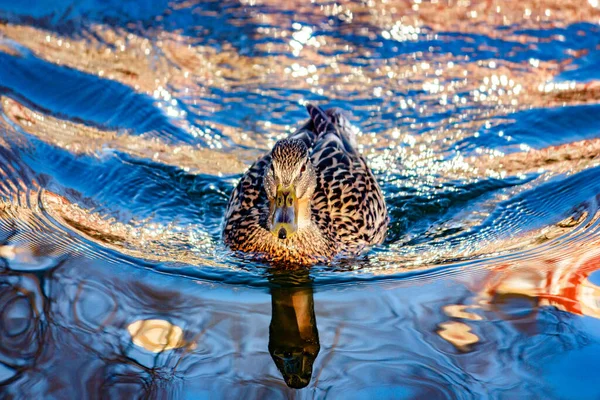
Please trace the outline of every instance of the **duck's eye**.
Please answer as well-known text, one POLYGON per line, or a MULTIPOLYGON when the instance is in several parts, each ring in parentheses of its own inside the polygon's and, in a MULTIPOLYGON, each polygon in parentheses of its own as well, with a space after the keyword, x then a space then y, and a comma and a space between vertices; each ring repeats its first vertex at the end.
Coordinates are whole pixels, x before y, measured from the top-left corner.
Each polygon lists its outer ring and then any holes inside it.
POLYGON ((303 165, 300 170, 300 174, 304 173, 306 170, 306 165, 303 165))

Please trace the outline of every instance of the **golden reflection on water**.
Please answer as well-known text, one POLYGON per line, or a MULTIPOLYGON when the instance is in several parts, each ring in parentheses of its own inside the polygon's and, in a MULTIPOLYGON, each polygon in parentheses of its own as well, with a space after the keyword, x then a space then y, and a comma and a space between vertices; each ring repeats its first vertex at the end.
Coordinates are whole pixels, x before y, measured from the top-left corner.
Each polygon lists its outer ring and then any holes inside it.
POLYGON ((69 151, 77 155, 98 155, 109 149, 113 151, 122 151, 133 156, 175 166, 190 172, 217 175, 224 175, 238 173, 244 170, 245 166, 237 157, 244 158, 244 152, 240 150, 240 154, 235 156, 219 151, 194 147, 190 145, 170 145, 157 139, 138 137, 114 131, 102 130, 79 123, 63 120, 31 109, 11 98, 0 96, 1 111, 15 124, 27 133, 33 135, 47 143, 69 151))
MULTIPOLYGON (((183 331, 180 327, 165 320, 157 319, 150 319, 146 320, 137 320, 127 326, 127 330, 131 336, 133 344, 155 353, 188 346, 183 338, 183 331)), ((190 344, 190 346, 195 347, 195 344, 190 344)))
POLYGON ((444 313, 450 317, 451 317, 476 321, 484 319, 481 316, 475 313, 468 311, 469 307, 465 306, 457 305, 448 305, 443 308, 444 313))
MULTIPOLYGON (((479 106, 466 112, 456 113, 430 126, 432 133, 416 136, 417 142, 409 155, 427 161, 428 151, 419 150, 419 142, 434 148, 459 140, 482 118, 505 115, 518 109, 563 104, 567 98, 570 104, 585 102, 598 94, 587 85, 571 83, 547 85, 560 70, 556 64, 532 59, 525 66, 507 61, 502 63, 470 61, 468 57, 431 53, 432 59, 417 63, 409 56, 389 57, 383 64, 370 58, 370 50, 357 47, 333 56, 324 55, 322 49, 344 49, 351 45, 336 36, 311 38, 308 29, 325 15, 351 15, 339 29, 381 40, 389 36, 397 41, 407 40, 399 32, 406 31, 408 39, 426 25, 432 40, 444 32, 476 33, 503 40, 521 42, 534 47, 545 39, 514 33, 513 29, 497 30, 498 25, 525 27, 548 23, 558 27, 581 21, 598 22, 599 10, 586 3, 573 7, 565 7, 563 2, 554 1, 513 6, 511 1, 481 2, 453 2, 449 4, 374 2, 340 4, 333 8, 329 5, 268 3, 276 10, 303 9, 306 20, 303 24, 270 19, 282 17, 282 13, 250 14, 259 25, 272 24, 269 28, 258 29, 256 34, 268 44, 284 36, 290 40, 285 49, 267 48, 267 55, 243 56, 234 47, 225 45, 218 51, 209 46, 198 45, 192 38, 169 32, 154 32, 147 38, 97 25, 90 29, 97 37, 71 38, 31 27, 8 24, 0 25, 3 35, 21 44, 43 59, 124 83, 137 91, 153 96, 159 106, 190 134, 207 138, 212 149, 227 146, 204 128, 200 130, 186 122, 177 101, 182 101, 199 115, 208 115, 222 107, 221 102, 209 100, 208 88, 217 88, 232 92, 258 92, 278 98, 279 94, 259 87, 265 83, 295 91, 306 89, 331 99, 345 99, 350 92, 355 99, 381 98, 383 105, 398 97, 397 88, 402 87, 404 92, 414 91, 417 95, 401 99, 395 119, 409 131, 400 133, 396 127, 374 137, 358 137, 362 149, 374 158, 382 157, 379 150, 375 153, 374 142, 380 150, 396 144, 401 153, 403 140, 411 140, 410 132, 428 125, 422 122, 410 122, 415 112, 424 117, 443 108, 475 103, 479 106), (351 22, 378 27, 381 31, 353 32, 351 22), (365 57, 366 66, 354 66, 348 61, 357 57, 365 57), (288 57, 302 44, 301 57, 288 57), (179 99, 172 104, 175 94, 179 99)), ((272 121, 267 118, 257 133, 214 122, 212 126, 219 129, 236 144, 247 144, 264 149, 295 126, 295 120, 283 125, 272 121)), ((368 107, 378 113, 391 111, 376 105, 368 107)), ((297 97, 299 104, 305 99, 297 97)))
POLYGON ((445 340, 452 344, 456 348, 461 351, 467 352, 470 350, 470 346, 478 342, 479 342, 479 337, 475 334, 471 332, 471 327, 464 323, 455 321, 450 321, 439 324, 438 335, 445 340))

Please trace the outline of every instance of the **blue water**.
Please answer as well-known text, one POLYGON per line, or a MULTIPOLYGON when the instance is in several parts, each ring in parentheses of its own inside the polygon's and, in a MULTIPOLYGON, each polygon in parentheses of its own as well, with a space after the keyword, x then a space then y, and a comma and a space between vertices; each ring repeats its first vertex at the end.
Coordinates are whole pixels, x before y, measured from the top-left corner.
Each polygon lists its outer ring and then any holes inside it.
POLYGON ((597 122, 600 94, 600 10, 593 0, 574 5, 561 2, 288 2, 260 1, 153 2, 91 1, 0 1, 0 398, 490 398, 599 399, 595 370, 600 366, 600 213, 600 129, 597 122), (357 259, 288 272, 233 256, 219 238, 228 196, 246 168, 307 118, 304 103, 343 107, 359 130, 358 144, 383 188, 391 219, 386 241, 357 259))

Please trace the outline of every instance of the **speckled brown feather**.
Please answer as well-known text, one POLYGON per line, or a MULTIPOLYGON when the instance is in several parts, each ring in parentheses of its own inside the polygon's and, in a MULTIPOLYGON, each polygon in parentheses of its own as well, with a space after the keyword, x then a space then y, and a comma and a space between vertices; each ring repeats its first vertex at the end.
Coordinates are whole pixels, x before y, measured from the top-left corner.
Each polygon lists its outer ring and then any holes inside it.
POLYGON ((271 152, 250 167, 232 193, 226 212, 223 234, 224 241, 234 250, 248 253, 257 258, 286 263, 307 265, 330 261, 337 255, 351 256, 359 253, 366 247, 384 241, 388 220, 387 211, 383 195, 365 160, 354 148, 352 127, 339 110, 332 109, 325 112, 318 107, 307 105, 311 119, 291 137, 303 140, 309 149, 311 160, 316 169, 317 186, 311 202, 313 229, 305 229, 285 240, 278 239, 268 230, 269 203, 263 186, 263 177, 271 161, 271 152))

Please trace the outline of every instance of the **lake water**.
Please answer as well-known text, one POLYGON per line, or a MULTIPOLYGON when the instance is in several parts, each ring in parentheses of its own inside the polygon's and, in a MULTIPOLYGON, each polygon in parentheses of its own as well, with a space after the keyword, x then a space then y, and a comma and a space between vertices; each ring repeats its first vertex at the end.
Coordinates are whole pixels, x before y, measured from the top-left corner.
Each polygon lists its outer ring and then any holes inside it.
POLYGON ((600 13, 598 1, 327 1, 131 1, 1 0, 0 5, 0 398, 357 398, 482 398, 599 399, 598 371, 600 364, 600 13), (219 240, 227 198, 246 167, 306 120, 305 102, 345 108, 361 131, 357 141, 385 193, 391 220, 386 242, 357 259, 299 271, 283 271, 233 257, 219 240))

